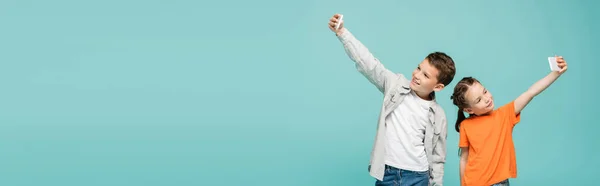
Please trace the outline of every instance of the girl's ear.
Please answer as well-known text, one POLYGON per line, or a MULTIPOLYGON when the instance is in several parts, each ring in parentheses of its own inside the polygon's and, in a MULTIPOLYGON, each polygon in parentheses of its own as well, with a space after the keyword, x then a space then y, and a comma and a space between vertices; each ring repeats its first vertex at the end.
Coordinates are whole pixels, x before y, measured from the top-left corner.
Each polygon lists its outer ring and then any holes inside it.
POLYGON ((465 108, 464 111, 465 112, 466 112, 472 115, 473 113, 474 115, 473 109, 469 108, 465 108))

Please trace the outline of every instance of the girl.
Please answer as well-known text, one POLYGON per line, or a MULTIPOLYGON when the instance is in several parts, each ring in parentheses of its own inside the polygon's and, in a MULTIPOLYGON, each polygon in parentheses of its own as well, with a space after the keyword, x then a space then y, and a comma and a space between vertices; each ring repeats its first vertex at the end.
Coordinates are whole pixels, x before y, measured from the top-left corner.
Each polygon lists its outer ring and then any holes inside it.
POLYGON ((494 110, 495 105, 492 94, 477 80, 471 77, 466 77, 457 83, 452 96, 453 104, 458 107, 458 117, 455 126, 456 131, 460 133, 459 141, 460 153, 460 169, 461 185, 466 186, 486 186, 491 185, 496 186, 509 185, 508 178, 516 178, 517 174, 515 152, 512 137, 512 132, 513 128, 520 120, 520 112, 533 98, 544 90, 567 70, 567 62, 560 56, 556 58, 560 71, 553 71, 549 74, 531 86, 528 90, 512 101, 494 110), (468 112, 470 117, 466 118, 463 112, 468 112))

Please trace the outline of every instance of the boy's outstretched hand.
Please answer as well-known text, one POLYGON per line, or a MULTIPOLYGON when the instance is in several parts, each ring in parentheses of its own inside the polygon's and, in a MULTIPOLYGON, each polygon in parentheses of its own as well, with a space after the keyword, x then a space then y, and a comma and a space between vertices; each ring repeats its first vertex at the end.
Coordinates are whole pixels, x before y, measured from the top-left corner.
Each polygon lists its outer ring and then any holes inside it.
POLYGON ((562 73, 566 72, 567 68, 567 63, 562 56, 558 56, 556 57, 557 65, 560 69, 561 70, 557 72, 560 74, 564 74, 562 73))
POLYGON ((328 25, 330 29, 331 30, 338 35, 339 35, 345 30, 344 25, 344 21, 339 19, 341 18, 341 14, 334 14, 330 19, 328 25), (339 21, 339 26, 337 30, 336 28, 336 23, 337 25, 339 21))

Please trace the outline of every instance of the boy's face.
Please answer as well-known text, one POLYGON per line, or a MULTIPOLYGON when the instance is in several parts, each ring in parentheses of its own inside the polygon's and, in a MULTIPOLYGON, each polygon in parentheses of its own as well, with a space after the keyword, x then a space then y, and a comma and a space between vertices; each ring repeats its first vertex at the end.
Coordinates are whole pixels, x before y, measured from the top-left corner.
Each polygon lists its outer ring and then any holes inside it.
POLYGON ((427 94, 431 93, 433 91, 439 91, 443 89, 445 85, 438 83, 438 79, 439 71, 435 66, 431 65, 427 59, 424 59, 413 72, 411 81, 410 86, 411 89, 418 93, 427 94))
POLYGON ((475 82, 467 91, 464 96, 466 100, 469 105, 464 111, 470 114, 483 115, 493 111, 494 107, 494 103, 492 94, 479 83, 475 82))

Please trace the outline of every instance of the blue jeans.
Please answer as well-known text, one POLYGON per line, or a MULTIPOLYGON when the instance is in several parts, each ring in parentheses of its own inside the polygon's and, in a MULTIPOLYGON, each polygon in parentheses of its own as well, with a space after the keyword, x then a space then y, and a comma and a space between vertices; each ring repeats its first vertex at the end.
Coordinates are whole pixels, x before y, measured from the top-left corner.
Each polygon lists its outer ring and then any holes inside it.
POLYGON ((429 182, 429 171, 412 171, 400 169, 386 165, 385 168, 385 172, 384 177, 382 181, 377 180, 375 184, 377 186, 428 186, 429 182))
POLYGON ((509 179, 505 180, 501 182, 491 185, 493 186, 510 186, 510 184, 508 180, 509 179))

